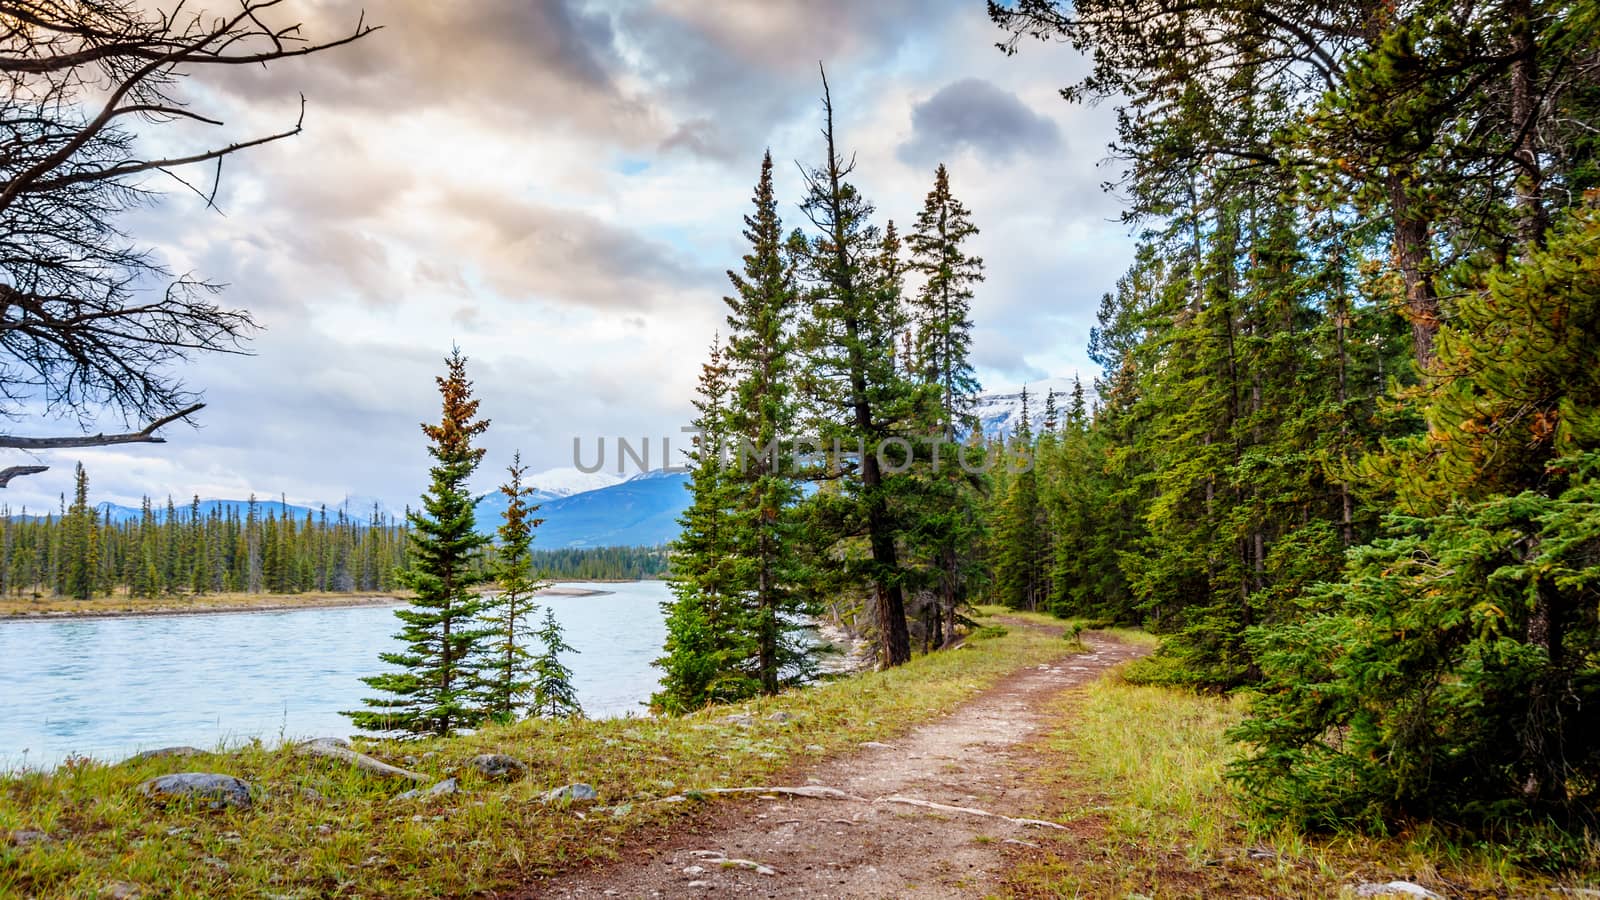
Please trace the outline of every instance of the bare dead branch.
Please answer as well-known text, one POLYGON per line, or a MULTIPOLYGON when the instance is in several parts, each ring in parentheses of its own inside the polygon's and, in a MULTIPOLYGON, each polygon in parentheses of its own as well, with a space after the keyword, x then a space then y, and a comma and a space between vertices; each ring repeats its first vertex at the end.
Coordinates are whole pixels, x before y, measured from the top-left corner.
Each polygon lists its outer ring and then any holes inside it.
POLYGON ((126 433, 55 437, 32 437, 0 435, 0 448, 7 449, 38 450, 95 447, 132 443, 165 443, 166 439, 154 433, 162 427, 175 421, 183 419, 204 408, 205 404, 197 403, 154 421, 138 431, 126 433))
POLYGON ((10 482, 13 478, 41 473, 48 470, 49 466, 37 465, 24 465, 22 466, 13 466, 0 470, 0 488, 8 487, 10 482))
POLYGON ((305 97, 292 127, 154 157, 141 149, 162 144, 144 139, 148 131, 176 121, 222 126, 224 118, 190 106, 179 92, 189 77, 209 66, 261 65, 348 45, 378 30, 361 16, 351 30, 323 38, 303 34, 300 25, 272 21, 288 0, 236 0, 233 8, 215 17, 178 2, 163 9, 133 0, 0 0, 0 417, 44 405, 50 412, 73 411, 86 426, 109 408, 131 423, 161 417, 200 400, 170 370, 196 352, 239 353, 256 325, 247 311, 224 308, 209 300, 222 286, 167 271, 151 250, 135 245, 121 229, 122 213, 149 202, 157 190, 144 176, 156 171, 171 177, 215 209, 224 157, 300 134, 305 118, 305 97), (193 165, 212 166, 213 185, 203 187, 180 170, 193 165))

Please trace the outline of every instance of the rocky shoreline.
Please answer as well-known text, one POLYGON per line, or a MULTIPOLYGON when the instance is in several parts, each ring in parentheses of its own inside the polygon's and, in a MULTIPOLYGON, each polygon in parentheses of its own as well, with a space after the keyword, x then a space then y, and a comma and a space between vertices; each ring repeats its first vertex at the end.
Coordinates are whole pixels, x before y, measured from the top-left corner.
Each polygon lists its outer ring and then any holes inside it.
POLYGON ((877 663, 871 642, 841 625, 825 620, 818 620, 814 626, 821 641, 835 648, 837 652, 822 654, 818 660, 818 676, 835 676, 850 675, 873 670, 877 663))

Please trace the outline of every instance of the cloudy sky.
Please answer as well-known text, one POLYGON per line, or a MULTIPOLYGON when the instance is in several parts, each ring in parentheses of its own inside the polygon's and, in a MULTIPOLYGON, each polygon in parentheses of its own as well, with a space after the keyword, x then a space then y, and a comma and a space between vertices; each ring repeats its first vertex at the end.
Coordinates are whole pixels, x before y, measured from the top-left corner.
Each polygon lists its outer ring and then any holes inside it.
MULTIPOLYGON (((974 242, 989 271, 974 304, 974 359, 985 385, 999 386, 1091 368, 1084 351, 1098 299, 1127 265, 1132 247, 1113 200, 1100 192, 1112 111, 1068 105, 1055 91, 1083 66, 1068 47, 1035 45, 1007 59, 979 0, 472 0, 368 0, 365 15, 384 29, 349 47, 270 68, 201 73, 184 88, 196 108, 224 115, 223 130, 166 129, 162 139, 181 146, 267 133, 293 121, 301 92, 308 101, 305 134, 228 160, 215 213, 180 191, 128 224, 158 247, 173 269, 228 283, 227 302, 250 309, 264 327, 248 356, 199 359, 181 374, 207 395, 198 429, 170 428, 168 444, 43 454, 52 472, 15 482, 0 500, 37 509, 70 488, 72 461, 85 461, 97 500, 285 493, 293 501, 333 503, 350 494, 402 505, 422 488, 427 464, 418 422, 438 415, 434 377, 454 341, 464 350, 491 426, 484 488, 492 486, 515 448, 537 469, 571 465, 573 438, 648 437, 658 466, 661 435, 679 436, 703 353, 723 315, 724 271, 739 261, 741 223, 764 149, 774 152, 786 222, 799 224, 797 161, 821 159, 818 60, 828 65, 840 142, 858 157, 856 180, 884 218, 911 221, 941 160, 983 232, 974 242)), ((356 23, 360 0, 288 0, 311 34, 331 37, 356 23)))

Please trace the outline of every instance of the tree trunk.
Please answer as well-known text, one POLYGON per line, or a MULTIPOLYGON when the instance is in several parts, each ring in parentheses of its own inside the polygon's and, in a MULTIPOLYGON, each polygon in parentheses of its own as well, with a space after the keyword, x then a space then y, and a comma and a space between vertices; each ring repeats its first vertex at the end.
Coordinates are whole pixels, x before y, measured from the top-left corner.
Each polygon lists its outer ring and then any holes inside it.
POLYGON ((1531 687, 1527 700, 1527 714, 1521 728, 1522 751, 1530 770, 1523 786, 1524 795, 1530 802, 1558 804, 1567 799, 1566 779, 1567 767, 1564 756, 1564 729, 1560 704, 1565 678, 1562 628, 1559 589, 1542 577, 1536 583, 1536 600, 1526 629, 1525 642, 1545 651, 1548 663, 1531 687))
POLYGON ((1530 0, 1512 0, 1507 11, 1511 18, 1511 40, 1515 58, 1511 65, 1511 126, 1516 136, 1512 155, 1518 166, 1516 181, 1516 200, 1518 211, 1518 239, 1524 254, 1542 246, 1549 218, 1542 198, 1543 175, 1537 156, 1536 136, 1539 124, 1538 59, 1532 19, 1533 14, 1530 0))
POLYGON ((1415 361, 1424 374, 1431 368, 1434 356, 1434 339, 1440 324, 1440 307, 1429 269, 1431 253, 1428 243, 1430 224, 1425 215, 1418 211, 1407 193, 1405 180, 1398 172, 1389 175, 1389 183, 1396 263, 1401 273, 1405 297, 1405 316, 1411 326, 1415 361))
POLYGON ((771 574, 771 560, 774 554, 764 522, 759 526, 763 528, 758 544, 759 565, 757 591, 758 605, 758 663, 763 694, 773 695, 779 692, 779 678, 777 656, 777 621, 771 574))

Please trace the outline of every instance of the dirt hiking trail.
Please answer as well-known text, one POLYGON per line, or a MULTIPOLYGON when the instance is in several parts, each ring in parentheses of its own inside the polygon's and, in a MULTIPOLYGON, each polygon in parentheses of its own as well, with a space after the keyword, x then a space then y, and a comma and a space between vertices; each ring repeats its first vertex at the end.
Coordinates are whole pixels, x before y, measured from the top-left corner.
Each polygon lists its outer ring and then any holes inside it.
MULTIPOLYGON (((1048 664, 1018 670, 945 717, 916 728, 890 744, 867 743, 856 753, 818 763, 780 786, 795 791, 754 793, 755 801, 722 803, 703 825, 627 851, 621 860, 530 885, 523 897, 588 898, 768 897, 773 898, 961 898, 986 896, 999 883, 1008 842, 1029 845, 1051 824, 1029 819, 1049 806, 1048 785, 1037 784, 1039 758, 1027 745, 1048 723, 1045 711, 1060 693, 1080 688, 1149 650, 1090 632, 1084 638, 1090 652, 1062 655, 1048 664)), ((1001 618, 1009 628, 1039 628, 1021 620, 1001 618)))

